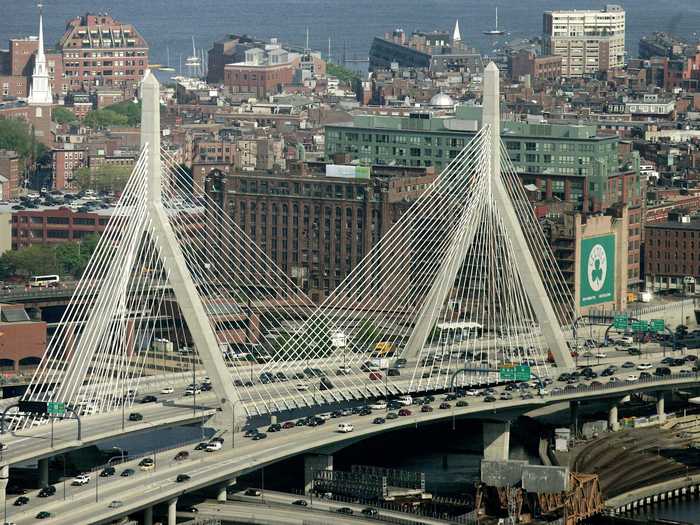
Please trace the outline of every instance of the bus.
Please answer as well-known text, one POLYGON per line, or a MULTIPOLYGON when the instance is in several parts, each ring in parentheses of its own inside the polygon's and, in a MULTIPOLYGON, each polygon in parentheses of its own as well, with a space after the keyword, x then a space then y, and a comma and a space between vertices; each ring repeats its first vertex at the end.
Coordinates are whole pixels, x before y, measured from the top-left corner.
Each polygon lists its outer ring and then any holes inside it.
POLYGON ((392 357, 395 352, 395 345, 391 342, 381 341, 383 342, 377 342, 373 351, 372 354, 373 357, 381 358, 386 357, 392 357))
POLYGON ((42 287, 51 287, 59 285, 60 279, 58 275, 45 275, 43 276, 34 276, 30 277, 29 282, 29 286, 33 288, 42 287))

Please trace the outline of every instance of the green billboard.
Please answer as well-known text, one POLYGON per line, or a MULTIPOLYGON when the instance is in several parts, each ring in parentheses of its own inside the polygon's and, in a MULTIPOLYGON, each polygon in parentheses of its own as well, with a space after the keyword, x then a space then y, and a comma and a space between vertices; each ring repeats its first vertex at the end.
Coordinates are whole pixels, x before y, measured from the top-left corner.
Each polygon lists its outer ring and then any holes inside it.
POLYGON ((581 243, 580 272, 580 306, 584 307, 612 301, 614 297, 615 283, 615 236, 613 234, 583 239, 581 243))

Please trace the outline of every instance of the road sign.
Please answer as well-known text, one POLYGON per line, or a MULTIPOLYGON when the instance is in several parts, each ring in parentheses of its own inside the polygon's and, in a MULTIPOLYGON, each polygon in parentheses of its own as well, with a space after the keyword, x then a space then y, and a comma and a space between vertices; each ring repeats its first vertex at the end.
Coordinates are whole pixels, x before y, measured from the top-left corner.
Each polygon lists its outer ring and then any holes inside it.
POLYGON ((336 348, 345 348, 347 345, 347 337, 345 333, 341 331, 337 331, 332 334, 331 338, 332 342, 332 346, 336 348))
POLYGON ((613 325, 615 329, 621 330, 625 330, 628 326, 628 317, 625 315, 615 315, 613 325))
POLYGON ((515 365, 517 366, 502 367, 499 371, 499 376, 500 380, 505 381, 527 381, 531 379, 531 374, 530 367, 526 365, 515 365))
POLYGON ((649 323, 645 320, 636 320, 638 321, 633 321, 631 325, 632 330, 636 332, 647 332, 649 328, 649 323))
POLYGON ((65 415, 65 403, 61 402, 48 402, 47 411, 49 415, 61 416, 65 415))
POLYGON ((665 321, 662 319, 652 319, 651 322, 651 331, 655 332, 660 333, 665 331, 665 321))

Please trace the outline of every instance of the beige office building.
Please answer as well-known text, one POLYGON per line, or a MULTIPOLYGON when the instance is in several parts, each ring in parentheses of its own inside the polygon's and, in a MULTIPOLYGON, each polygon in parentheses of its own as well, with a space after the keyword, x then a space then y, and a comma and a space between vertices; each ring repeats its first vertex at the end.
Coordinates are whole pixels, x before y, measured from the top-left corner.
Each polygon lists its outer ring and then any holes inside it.
POLYGON ((620 68, 624 65, 625 47, 625 12, 621 6, 608 4, 603 10, 581 10, 547 11, 543 17, 543 54, 560 56, 562 60, 562 75, 566 77, 578 77, 596 74, 600 71, 620 68))

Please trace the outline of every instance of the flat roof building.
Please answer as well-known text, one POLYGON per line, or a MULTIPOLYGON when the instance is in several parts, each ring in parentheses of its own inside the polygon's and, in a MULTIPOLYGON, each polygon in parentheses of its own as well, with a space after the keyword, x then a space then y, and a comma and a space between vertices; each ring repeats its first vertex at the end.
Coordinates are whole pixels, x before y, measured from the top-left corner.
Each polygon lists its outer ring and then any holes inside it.
POLYGON ((562 56, 562 75, 566 77, 577 77, 594 75, 600 72, 623 67, 625 58, 625 12, 620 5, 608 5, 601 10, 568 10, 546 11, 543 16, 543 54, 562 56))

